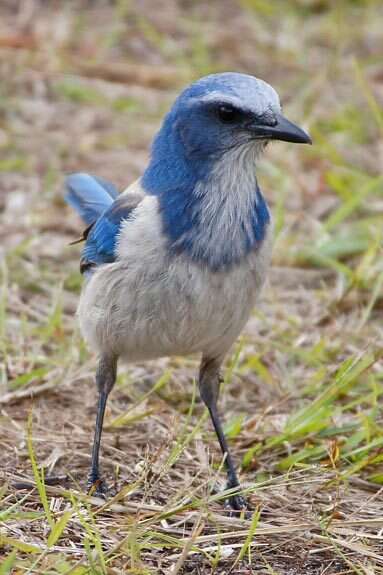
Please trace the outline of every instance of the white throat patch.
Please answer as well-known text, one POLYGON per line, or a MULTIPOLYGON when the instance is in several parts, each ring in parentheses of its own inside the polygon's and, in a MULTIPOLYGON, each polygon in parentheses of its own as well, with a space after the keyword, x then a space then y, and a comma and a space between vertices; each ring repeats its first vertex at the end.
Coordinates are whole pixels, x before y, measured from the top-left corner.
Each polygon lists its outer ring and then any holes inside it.
MULTIPOLYGON (((200 182, 192 192, 199 200, 195 202, 195 218, 199 225, 190 234, 188 240, 192 240, 191 252, 194 259, 208 262, 210 267, 218 269, 240 261, 253 248, 258 244, 263 237, 262 228, 269 221, 267 207, 258 187, 255 168, 257 159, 264 147, 264 142, 253 142, 244 144, 232 150, 227 151, 215 165, 207 181, 200 182), (262 203, 262 209, 258 214, 257 207, 262 203)), ((180 245, 186 240, 182 235, 176 243, 180 245)))

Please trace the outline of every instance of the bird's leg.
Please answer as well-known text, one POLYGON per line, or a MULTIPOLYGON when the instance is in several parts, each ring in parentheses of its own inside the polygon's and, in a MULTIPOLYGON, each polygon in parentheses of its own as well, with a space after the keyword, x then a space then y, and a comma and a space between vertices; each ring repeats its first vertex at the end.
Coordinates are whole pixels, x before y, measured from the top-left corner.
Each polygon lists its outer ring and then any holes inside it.
POLYGON ((117 360, 114 356, 102 355, 99 360, 96 373, 96 383, 98 390, 98 401, 96 422, 91 461, 91 469, 88 478, 88 490, 92 489, 94 494, 103 495, 107 492, 107 487, 100 477, 99 468, 99 455, 103 423, 105 410, 108 396, 114 385, 116 380, 117 360))
MULTIPOLYGON (((209 411, 221 449, 225 457, 225 464, 227 471, 227 489, 240 488, 240 484, 236 472, 233 460, 230 454, 226 438, 223 431, 217 407, 217 403, 219 394, 220 378, 220 370, 221 360, 212 359, 203 357, 201 363, 199 375, 199 387, 201 397, 209 411)), ((235 510, 247 509, 247 504, 244 498, 240 495, 234 493, 228 500, 230 507, 235 510)))

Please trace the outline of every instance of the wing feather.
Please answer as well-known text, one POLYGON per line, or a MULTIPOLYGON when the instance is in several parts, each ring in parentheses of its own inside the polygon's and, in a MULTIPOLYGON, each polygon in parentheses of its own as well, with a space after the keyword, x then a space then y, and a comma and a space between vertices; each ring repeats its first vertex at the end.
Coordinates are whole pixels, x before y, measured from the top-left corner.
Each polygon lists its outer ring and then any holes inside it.
POLYGON ((116 258, 116 245, 118 236, 123 222, 134 217, 135 208, 139 205, 144 196, 144 192, 140 188, 137 187, 120 195, 113 203, 98 219, 87 232, 86 243, 82 255, 80 265, 80 269, 82 273, 101 264, 114 262, 116 258))

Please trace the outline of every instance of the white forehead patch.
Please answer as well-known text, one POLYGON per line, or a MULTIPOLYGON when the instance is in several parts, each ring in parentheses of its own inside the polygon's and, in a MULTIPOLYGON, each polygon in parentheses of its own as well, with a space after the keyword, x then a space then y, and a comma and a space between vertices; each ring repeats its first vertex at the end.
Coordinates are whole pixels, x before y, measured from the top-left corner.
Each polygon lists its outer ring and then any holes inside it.
POLYGON ((274 88, 262 80, 252 77, 246 76, 242 77, 238 75, 235 81, 222 82, 222 90, 214 84, 214 87, 201 96, 197 96, 191 99, 201 102, 211 103, 223 101, 237 107, 246 109, 260 116, 264 115, 271 112, 280 112, 281 109, 279 97, 274 88))

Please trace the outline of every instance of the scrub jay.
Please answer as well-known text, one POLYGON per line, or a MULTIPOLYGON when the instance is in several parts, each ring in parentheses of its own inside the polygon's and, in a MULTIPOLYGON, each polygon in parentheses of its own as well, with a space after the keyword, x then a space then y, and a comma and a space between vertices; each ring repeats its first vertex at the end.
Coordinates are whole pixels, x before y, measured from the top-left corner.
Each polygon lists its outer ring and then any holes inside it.
POLYGON ((256 163, 269 140, 279 140, 298 143, 311 143, 310 137, 282 115, 278 95, 270 85, 252 76, 238 73, 221 73, 203 77, 186 88, 177 98, 153 142, 148 166, 141 177, 120 194, 113 185, 97 177, 83 173, 71 174, 66 181, 66 200, 79 214, 87 226, 82 238, 85 242, 79 267, 85 278, 78 313, 82 333, 89 346, 99 354, 96 381, 98 392, 98 407, 89 483, 99 494, 107 491, 99 472, 99 453, 105 406, 116 379, 117 362, 119 358, 132 362, 174 355, 202 354, 198 380, 201 397, 210 413, 227 468, 227 488, 232 490, 228 502, 234 510, 241 510, 246 503, 239 493, 240 486, 217 410, 221 366, 226 354, 247 322, 265 278, 271 255, 272 229, 269 209, 257 182, 256 163))

